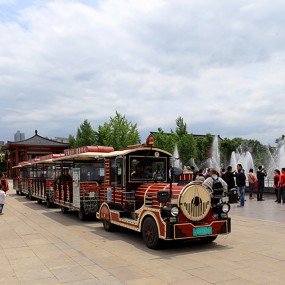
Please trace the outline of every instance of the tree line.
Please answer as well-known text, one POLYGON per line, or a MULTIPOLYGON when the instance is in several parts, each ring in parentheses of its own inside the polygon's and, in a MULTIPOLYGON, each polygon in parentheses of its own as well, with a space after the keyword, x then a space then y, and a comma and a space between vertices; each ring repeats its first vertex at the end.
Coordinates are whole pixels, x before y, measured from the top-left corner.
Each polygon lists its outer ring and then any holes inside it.
MULTIPOLYGON (((122 115, 116 111, 115 117, 110 117, 109 122, 105 122, 103 125, 99 125, 97 130, 94 130, 88 120, 84 121, 77 130, 77 136, 69 135, 69 141, 72 148, 89 145, 97 145, 112 146, 116 150, 132 145, 139 144, 141 139, 137 128, 137 124, 130 122, 122 115)), ((156 132, 152 132, 152 135, 155 140, 154 145, 156 147, 172 153, 173 153, 176 144, 179 152, 179 158, 182 164, 191 165, 194 159, 195 164, 202 167, 205 162, 210 155, 214 135, 209 133, 202 135, 189 134, 187 131, 187 126, 182 117, 176 119, 176 129, 166 133, 161 127, 156 132)), ((232 152, 238 149, 242 152, 250 151, 256 165, 266 164, 265 163, 275 148, 261 144, 258 140, 248 140, 237 137, 232 139, 224 138, 219 140, 219 148, 221 156, 221 164, 225 166, 229 165, 232 152)), ((281 136, 281 138, 276 139, 276 143, 279 144, 283 141, 281 136)))

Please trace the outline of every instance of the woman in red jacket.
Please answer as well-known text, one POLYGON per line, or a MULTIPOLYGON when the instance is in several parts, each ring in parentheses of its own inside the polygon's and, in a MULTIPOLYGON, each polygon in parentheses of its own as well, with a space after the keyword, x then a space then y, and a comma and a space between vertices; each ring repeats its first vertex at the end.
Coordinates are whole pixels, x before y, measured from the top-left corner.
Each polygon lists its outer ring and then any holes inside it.
POLYGON ((278 203, 281 203, 281 196, 282 198, 283 203, 285 203, 285 168, 282 168, 280 177, 279 182, 278 200, 278 203))

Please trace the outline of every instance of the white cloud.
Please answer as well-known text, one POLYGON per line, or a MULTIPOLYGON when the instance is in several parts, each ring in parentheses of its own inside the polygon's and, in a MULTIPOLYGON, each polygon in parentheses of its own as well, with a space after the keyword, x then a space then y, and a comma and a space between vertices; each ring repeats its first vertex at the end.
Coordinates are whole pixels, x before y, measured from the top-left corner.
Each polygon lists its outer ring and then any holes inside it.
POLYGON ((284 133, 282 125, 283 120, 285 56, 283 31, 285 6, 281 1, 270 2, 265 0, 256 1, 215 1, 205 0, 197 2, 182 0, 174 1, 118 1, 112 0, 96 1, 0 1, 1 14, 0 27, 0 36, 3 43, 0 47, 0 96, 2 103, 2 124, 0 140, 11 140, 18 129, 31 136, 36 128, 40 134, 51 137, 74 134, 84 119, 88 119, 94 128, 114 115, 116 110, 137 125, 144 135, 161 127, 166 131, 175 128, 175 120, 181 115, 187 124, 189 133, 208 133, 219 134, 223 137, 240 137, 258 139, 263 143, 272 142, 284 133))

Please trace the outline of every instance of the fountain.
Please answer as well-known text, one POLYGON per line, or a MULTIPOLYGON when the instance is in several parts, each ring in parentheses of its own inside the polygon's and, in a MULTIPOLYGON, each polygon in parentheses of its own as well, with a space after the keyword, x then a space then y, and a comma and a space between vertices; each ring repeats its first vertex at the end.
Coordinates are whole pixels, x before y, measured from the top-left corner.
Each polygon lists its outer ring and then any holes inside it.
POLYGON ((173 153, 173 157, 172 164, 173 167, 182 168, 182 167, 179 157, 178 149, 177 145, 175 145, 173 153))
POLYGON ((281 171, 281 169, 285 167, 285 143, 283 142, 276 150, 272 155, 270 151, 267 146, 267 152, 269 157, 269 161, 268 165, 265 165, 267 169, 267 173, 269 174, 270 178, 273 178, 274 173, 274 169, 277 169, 281 171))
POLYGON ((243 152, 236 150, 238 151, 233 151, 231 155, 230 165, 233 167, 233 170, 237 170, 236 169, 237 164, 241 164, 244 170, 246 175, 248 175, 247 174, 251 168, 254 169, 254 165, 252 156, 250 152, 249 151, 243 152))
POLYGON ((190 164, 192 167, 193 165, 195 169, 198 170, 199 168, 195 162, 194 158, 191 158, 190 160, 190 164))
POLYGON ((211 151, 211 156, 207 161, 207 163, 208 167, 216 169, 218 172, 221 166, 220 159, 220 154, 218 142, 218 137, 219 136, 215 135, 213 141, 211 151))

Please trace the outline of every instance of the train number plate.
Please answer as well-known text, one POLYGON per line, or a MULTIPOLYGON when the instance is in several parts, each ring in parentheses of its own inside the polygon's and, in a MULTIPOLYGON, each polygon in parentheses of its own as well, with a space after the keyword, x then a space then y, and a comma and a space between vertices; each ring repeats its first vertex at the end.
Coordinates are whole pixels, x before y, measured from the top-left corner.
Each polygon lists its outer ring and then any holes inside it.
POLYGON ((212 233, 212 227, 200 227, 198 228, 193 228, 193 236, 198 236, 211 235, 212 233))

